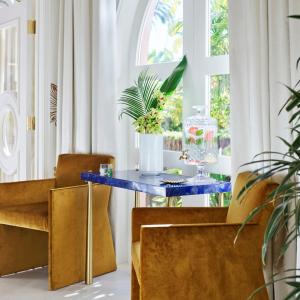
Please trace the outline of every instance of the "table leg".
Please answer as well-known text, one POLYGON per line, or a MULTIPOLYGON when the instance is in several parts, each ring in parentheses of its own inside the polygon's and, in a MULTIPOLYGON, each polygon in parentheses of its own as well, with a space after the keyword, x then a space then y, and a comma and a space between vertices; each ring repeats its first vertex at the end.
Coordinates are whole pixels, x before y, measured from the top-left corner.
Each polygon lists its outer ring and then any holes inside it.
POLYGON ((224 207, 224 193, 219 193, 218 195, 218 199, 219 205, 220 207, 224 207))
POLYGON ((138 191, 135 191, 135 207, 140 207, 140 195, 138 191))
POLYGON ((86 236, 87 234, 87 239, 86 244, 87 242, 86 261, 86 276, 85 281, 87 285, 89 285, 93 283, 93 197, 92 182, 88 182, 88 191, 87 212, 87 231, 86 236))
POLYGON ((167 204, 166 202, 167 206, 167 207, 171 207, 172 203, 171 202, 172 198, 170 197, 166 197, 167 204))

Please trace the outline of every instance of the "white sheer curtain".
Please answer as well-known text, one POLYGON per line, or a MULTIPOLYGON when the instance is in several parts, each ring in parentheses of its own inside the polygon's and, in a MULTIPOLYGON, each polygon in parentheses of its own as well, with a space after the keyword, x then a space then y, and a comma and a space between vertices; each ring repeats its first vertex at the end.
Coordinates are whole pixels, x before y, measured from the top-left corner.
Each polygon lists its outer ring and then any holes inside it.
MULTIPOLYGON (((254 155, 266 150, 279 151, 286 150, 276 137, 280 136, 289 140, 288 119, 286 114, 278 115, 279 110, 290 94, 282 84, 293 86, 296 81, 296 59, 300 55, 299 36, 300 22, 288 20, 287 16, 291 14, 300 13, 300 3, 296 0, 291 1, 283 0, 278 1, 266 0, 245 0, 241 1, 229 0, 230 55, 231 99, 232 175, 236 174, 239 166, 252 160, 254 155)), ((290 250, 287 254, 281 266, 271 265, 267 270, 268 276, 282 267, 286 269, 295 267, 296 245, 291 245, 290 250)), ((283 299, 286 294, 286 285, 277 284, 274 290, 274 299, 283 299)))
POLYGON ((90 153, 91 149, 91 105, 92 84, 91 80, 92 70, 92 49, 91 38, 92 25, 91 23, 92 5, 91 1, 73 0, 60 1, 59 12, 58 57, 58 80, 57 84, 58 88, 57 103, 57 127, 56 150, 57 154, 63 153, 80 152, 90 153))
MULTIPOLYGON (((39 101, 44 103, 37 109, 42 118, 38 126, 39 136, 38 154, 44 157, 43 161, 39 160, 39 169, 38 176, 43 177, 52 172, 57 155, 61 153, 108 153, 116 156, 116 164, 118 169, 125 169, 127 160, 127 148, 124 144, 125 128, 120 126, 117 115, 117 107, 116 60, 117 56, 116 37, 116 0, 40 0, 37 4, 38 17, 40 28, 38 55, 38 67, 40 71, 38 75, 40 94, 39 101), (57 84, 57 128, 49 122, 49 96, 51 83, 57 84), (47 35, 54 38, 49 42, 47 35)), ((127 193, 120 191, 114 191, 110 209, 113 232, 118 263, 128 260, 128 216, 127 193)))

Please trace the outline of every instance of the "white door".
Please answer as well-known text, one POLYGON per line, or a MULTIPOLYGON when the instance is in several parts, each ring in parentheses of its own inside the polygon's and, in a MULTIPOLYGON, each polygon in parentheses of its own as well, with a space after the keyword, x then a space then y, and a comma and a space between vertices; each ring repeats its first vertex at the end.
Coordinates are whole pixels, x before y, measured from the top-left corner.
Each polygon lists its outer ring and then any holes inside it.
POLYGON ((27 142, 28 136, 26 128, 27 106, 27 47, 27 5, 26 1, 0 0, 0 176, 0 181, 6 181, 23 180, 28 178, 27 155, 27 142))

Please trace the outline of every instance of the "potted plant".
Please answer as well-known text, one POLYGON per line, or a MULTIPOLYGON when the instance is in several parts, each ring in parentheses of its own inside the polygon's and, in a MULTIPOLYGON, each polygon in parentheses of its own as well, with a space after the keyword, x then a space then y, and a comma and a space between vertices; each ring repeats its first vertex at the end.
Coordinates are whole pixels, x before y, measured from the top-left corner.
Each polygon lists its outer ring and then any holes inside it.
POLYGON ((155 175, 163 171, 163 138, 162 131, 163 113, 167 98, 173 94, 182 78, 182 77, 187 65, 187 60, 185 55, 167 79, 161 84, 156 74, 150 74, 148 68, 140 73, 137 80, 134 85, 124 90, 121 95, 119 102, 123 107, 120 114, 120 119, 124 114, 132 118, 135 129, 139 134, 139 168, 142 174, 155 175))
MULTIPOLYGON (((241 191, 239 197, 243 195, 245 191, 256 183, 271 177, 284 174, 282 181, 278 186, 269 196, 266 202, 254 209, 246 219, 238 233, 243 229, 244 225, 252 219, 271 203, 277 204, 276 205, 270 217, 265 231, 262 249, 262 259, 264 263, 266 262, 267 250, 272 240, 284 232, 285 238, 281 241, 281 250, 278 259, 284 255, 291 244, 295 243, 300 234, 300 184, 299 180, 300 170, 300 97, 299 80, 295 88, 287 87, 291 94, 290 96, 279 112, 280 114, 284 110, 290 114, 289 124, 292 139, 291 143, 280 137, 279 138, 287 147, 286 153, 282 153, 273 151, 266 151, 259 154, 255 157, 253 161, 243 165, 258 164, 259 166, 253 172, 257 177, 249 181, 241 191), (266 154, 272 158, 269 159, 263 159, 266 154)), ((279 281, 284 281, 292 289, 284 299, 299 299, 300 295, 300 287, 299 276, 294 273, 300 269, 292 268, 273 275, 273 281, 266 284, 269 285, 279 281)), ((248 298, 253 298, 261 290, 266 286, 261 286, 248 298)), ((300 16, 295 15, 289 17, 299 19, 300 16)), ((300 62, 300 58, 297 59, 297 68, 300 62)))

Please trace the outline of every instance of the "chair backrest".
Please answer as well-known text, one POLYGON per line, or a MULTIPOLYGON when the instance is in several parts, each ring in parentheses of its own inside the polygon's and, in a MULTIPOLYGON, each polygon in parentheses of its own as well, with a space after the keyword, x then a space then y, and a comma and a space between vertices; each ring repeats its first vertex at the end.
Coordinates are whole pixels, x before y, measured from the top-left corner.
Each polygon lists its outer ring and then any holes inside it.
POLYGON ((56 188, 62 187, 73 186, 85 184, 85 182, 80 179, 80 173, 89 171, 98 172, 100 163, 106 163, 114 165, 114 157, 109 155, 93 154, 63 154, 59 155, 56 172, 56 188))
MULTIPOLYGON (((262 204, 266 199, 269 193, 275 188, 276 188, 277 184, 269 180, 265 180, 257 183, 244 193, 244 195, 239 200, 238 197, 239 193, 249 180, 254 178, 251 172, 243 172, 238 175, 234 188, 230 205, 228 211, 226 222, 229 223, 242 223, 250 213, 253 209, 262 204)), ((257 215, 252 221, 259 222, 260 220, 260 215, 257 215)))

